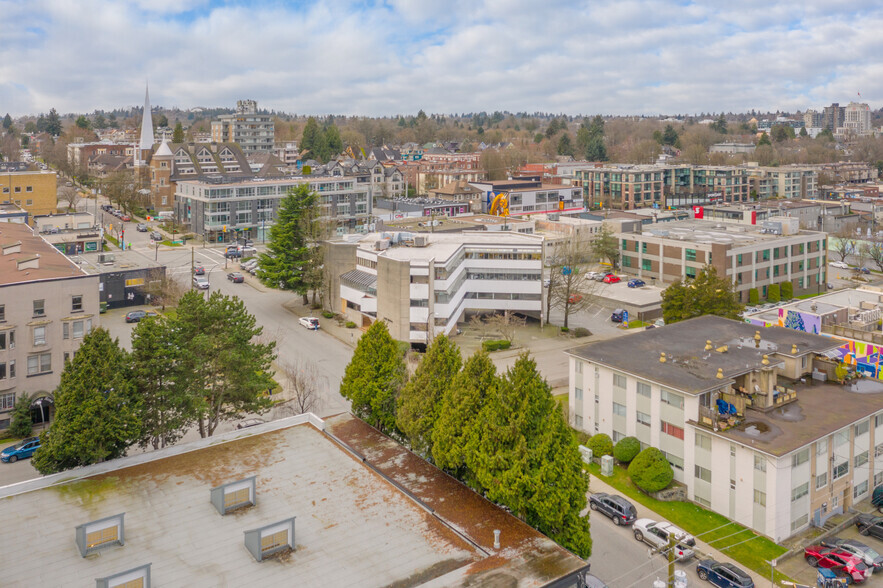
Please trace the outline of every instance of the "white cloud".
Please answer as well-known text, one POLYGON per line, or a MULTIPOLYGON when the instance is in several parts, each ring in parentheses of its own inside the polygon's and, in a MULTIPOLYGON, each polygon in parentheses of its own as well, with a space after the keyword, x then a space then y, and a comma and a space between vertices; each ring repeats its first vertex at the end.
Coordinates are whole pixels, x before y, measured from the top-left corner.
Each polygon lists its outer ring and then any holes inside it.
POLYGON ((61 113, 140 104, 145 80, 150 79, 152 102, 166 106, 232 106, 238 98, 255 98, 265 107, 300 113, 383 114, 496 110, 622 114, 798 109, 851 100, 858 92, 877 109, 883 95, 883 39, 877 33, 883 24, 883 10, 872 0, 850 2, 850 13, 829 2, 792 0, 770 5, 764 0, 712 0, 699 4, 668 0, 553 1, 540 4, 527 0, 391 0, 373 3, 333 0, 293 8, 285 3, 136 0, 130 2, 46 0, 0 0, 0 110, 19 114, 43 112, 55 106, 61 113))

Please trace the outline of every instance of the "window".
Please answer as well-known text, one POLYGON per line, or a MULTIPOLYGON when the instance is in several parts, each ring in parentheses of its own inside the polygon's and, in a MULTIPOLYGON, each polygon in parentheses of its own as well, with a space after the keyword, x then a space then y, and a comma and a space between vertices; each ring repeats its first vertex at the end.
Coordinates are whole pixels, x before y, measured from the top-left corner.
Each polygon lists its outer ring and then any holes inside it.
POLYGON ((613 415, 625 417, 626 415, 626 406, 615 402, 613 404, 613 415))
POLYGON ((650 426, 651 422, 651 418, 650 415, 639 411, 635 414, 638 415, 636 419, 638 423, 643 425, 650 426))
POLYGON ((868 463, 869 459, 869 451, 865 451, 861 453, 856 455, 855 454, 854 463, 855 469, 868 463))
POLYGON ((678 470, 683 471, 684 467, 684 463, 683 458, 674 455, 666 452, 662 451, 663 454, 669 462, 673 468, 678 470))
POLYGON ((736 446, 731 444, 729 450, 730 448, 730 455, 731 457, 735 457, 736 453, 736 446))
POLYGON ((27 375, 30 376, 48 372, 51 371, 51 353, 44 353, 42 354, 28 356, 27 363, 27 375))
POLYGON ((791 522, 791 528, 792 532, 796 531, 808 523, 808 514, 806 513, 791 522))
POLYGON ((702 433, 696 432, 695 441, 696 447, 709 451, 711 450, 711 437, 702 433))
POLYGON ((626 383, 627 381, 625 375, 613 373, 613 386, 621 388, 626 388, 626 383))
POLYGON ((694 249, 685 249, 685 260, 688 261, 696 261, 696 250, 694 249))
POLYGON ((869 432, 869 421, 863 421, 863 422, 856 424, 854 428, 855 433, 855 437, 858 437, 869 432))
POLYGON ((761 472, 766 472, 766 458, 760 455, 754 454, 754 469, 755 469, 761 472))
POLYGON ((753 502, 765 508, 766 504, 766 493, 759 490, 754 490, 754 495, 753 502))
POLYGON ((834 467, 832 475, 832 481, 835 481, 840 478, 844 476, 848 473, 849 469, 849 461, 837 465, 834 467))
POLYGON ((576 362, 575 360, 575 373, 579 374, 583 373, 583 362, 577 360, 576 362))
POLYGON ((637 382, 637 393, 639 396, 643 396, 647 398, 651 398, 651 390, 650 385, 643 382, 637 382))
POLYGON ((684 403, 684 399, 681 395, 662 389, 660 398, 662 402, 670 405, 675 407, 679 409, 683 409, 684 403))
POLYGON ((79 312, 83 310, 83 295, 73 295, 72 298, 72 312, 79 312))
POLYGON ((616 443, 620 440, 626 436, 622 433, 618 431, 615 430, 613 431, 612 440, 615 444, 616 443))
POLYGON ((731 490, 735 490, 736 488, 736 482, 734 479, 730 479, 730 488, 731 490))
POLYGON ((15 392, 9 393, 0 394, 0 410, 11 410, 14 408, 15 400, 15 392))
POLYGON ((33 346, 41 346, 46 344, 46 326, 37 326, 33 328, 33 346))
POLYGON ((874 486, 875 488, 880 485, 883 484, 883 472, 879 472, 874 475, 874 486))
POLYGON ((816 490, 821 489, 827 485, 827 471, 817 475, 816 478, 816 490))
POLYGON ((87 523, 76 527, 76 541, 82 556, 84 557, 93 552, 113 544, 124 545, 124 513, 87 523))
POLYGON ((860 483, 859 483, 854 486, 854 499, 857 499, 868 491, 868 481, 866 480, 860 483))
POLYGON ((667 422, 661 420, 661 431, 664 433, 679 439, 682 440, 684 439, 684 429, 667 422))
POLYGON ((843 430, 835 433, 834 437, 833 446, 835 449, 847 443, 849 439, 849 434, 848 430, 843 430))
POLYGON ((652 271, 652 264, 651 260, 647 259, 643 259, 642 261, 641 268, 644 271, 652 271))
POLYGON ((883 443, 879 444, 875 447, 875 458, 878 457, 883 456, 883 443))
POLYGON ((0 332, 0 350, 6 350, 7 348, 7 333, 5 332, 0 332))
POLYGON ((705 468, 695 464, 694 469, 695 477, 706 482, 711 483, 711 471, 705 468))
POLYGON ((45 310, 44 306, 45 302, 44 300, 33 300, 33 312, 34 316, 42 316, 45 314, 45 310))
POLYGON ((83 321, 73 321, 73 339, 79 339, 83 338, 84 334, 83 325, 83 321))
POLYGON ((66 340, 70 338, 70 332, 69 323, 67 322, 63 322, 62 325, 63 335, 63 339, 66 340))
MULTIPOLYGON (((883 413, 875 415, 875 427, 878 427, 883 426, 883 413)), ((3 320, 2 315, 2 307, 0 307, 0 320, 3 320)))
POLYGON ((809 483, 807 482, 793 489, 791 497, 792 502, 797 500, 807 495, 809 491, 809 483))
POLYGON ((795 468, 809 461, 809 449, 807 448, 796 453, 792 455, 792 468, 795 468))
POLYGON ((5 322, 5 305, 0 304, 0 322, 5 322))
POLYGON ((583 417, 580 415, 575 415, 575 425, 577 429, 582 429, 583 427, 583 417))
POLYGON ((827 439, 822 439, 816 442, 816 456, 827 456, 827 439))

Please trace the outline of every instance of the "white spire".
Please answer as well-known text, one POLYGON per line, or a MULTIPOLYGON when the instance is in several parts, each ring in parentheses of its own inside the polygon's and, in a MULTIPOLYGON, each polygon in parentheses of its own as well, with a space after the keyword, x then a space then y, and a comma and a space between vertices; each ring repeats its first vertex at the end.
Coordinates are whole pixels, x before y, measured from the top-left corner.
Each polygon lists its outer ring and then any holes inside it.
POLYGON ((141 150, 152 151, 155 140, 153 129, 153 126, 151 110, 149 98, 149 88, 146 87, 144 108, 139 145, 141 150))

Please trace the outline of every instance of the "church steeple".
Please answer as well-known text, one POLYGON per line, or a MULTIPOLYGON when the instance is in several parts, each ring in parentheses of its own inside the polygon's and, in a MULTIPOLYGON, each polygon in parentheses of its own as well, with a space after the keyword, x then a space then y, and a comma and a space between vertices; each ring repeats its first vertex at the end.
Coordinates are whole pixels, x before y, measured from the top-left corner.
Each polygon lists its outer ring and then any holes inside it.
POLYGON ((145 99, 141 130, 139 147, 142 150, 152 151, 155 140, 153 129, 153 126, 151 110, 149 98, 149 88, 146 86, 145 95, 145 99))

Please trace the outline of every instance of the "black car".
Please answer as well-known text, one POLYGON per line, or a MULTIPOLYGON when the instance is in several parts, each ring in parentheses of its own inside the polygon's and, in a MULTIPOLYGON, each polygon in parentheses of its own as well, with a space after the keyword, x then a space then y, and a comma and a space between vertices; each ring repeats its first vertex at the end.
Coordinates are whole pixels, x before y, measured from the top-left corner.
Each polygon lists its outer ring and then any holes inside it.
POLYGON ((754 588, 754 583, 750 576, 742 570, 731 564, 718 562, 712 559, 701 560, 697 565, 697 574, 701 580, 705 580, 721 588, 754 588))
POLYGON ((883 517, 877 516, 870 514, 860 514, 857 518, 855 522, 858 531, 863 535, 869 535, 878 539, 883 539, 883 517))
POLYGON ((830 537, 820 542, 822 546, 840 549, 862 558, 865 564, 875 572, 883 569, 883 556, 867 545, 858 541, 850 539, 844 539, 836 537, 830 537))
POLYGON ((154 231, 150 233, 150 239, 154 240, 155 241, 162 241, 163 239, 163 235, 155 231, 154 231))
POLYGON ((611 518, 616 525, 627 525, 633 523, 637 517, 637 513, 635 507, 628 501, 620 496, 603 493, 596 493, 589 496, 589 505, 592 510, 599 511, 611 518))
POLYGON ((125 322, 127 323, 138 322, 144 318, 148 314, 142 310, 136 310, 130 312, 125 315, 125 322))

